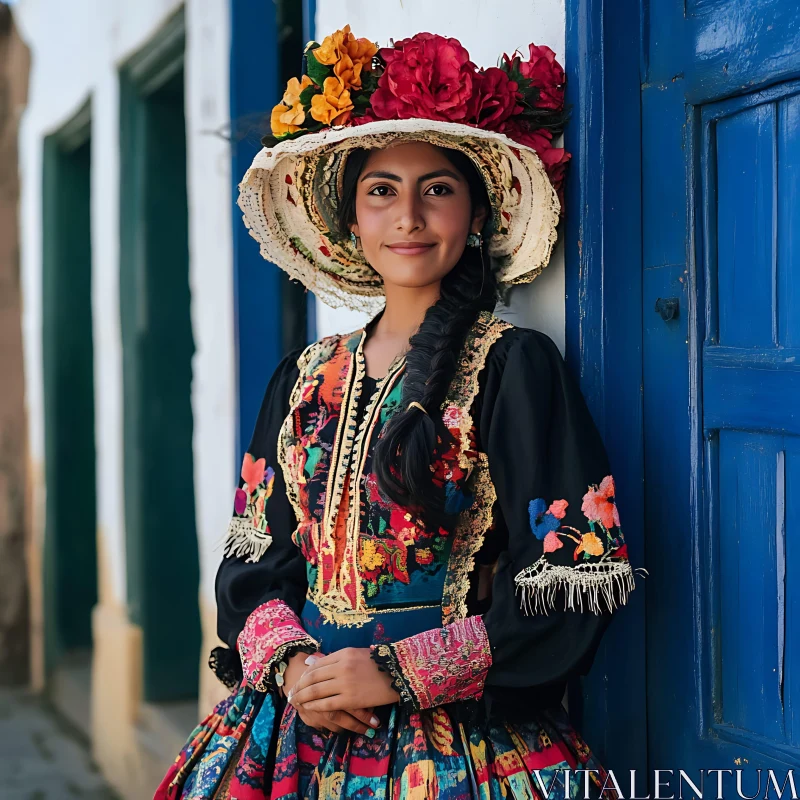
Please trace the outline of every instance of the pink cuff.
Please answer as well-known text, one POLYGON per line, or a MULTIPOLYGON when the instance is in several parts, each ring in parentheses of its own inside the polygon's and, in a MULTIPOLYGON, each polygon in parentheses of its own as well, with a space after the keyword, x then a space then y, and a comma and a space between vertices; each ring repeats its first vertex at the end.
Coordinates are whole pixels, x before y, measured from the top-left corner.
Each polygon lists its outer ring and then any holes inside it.
POLYGON ((238 649, 242 664, 244 681, 252 685, 257 691, 267 691, 274 687, 274 667, 292 651, 315 652, 318 648, 318 642, 306 633, 298 616, 285 602, 279 599, 273 599, 257 607, 248 617, 244 627, 237 640, 238 649))
POLYGON ((469 699, 478 699, 482 696, 485 679, 492 662, 489 640, 482 618, 479 614, 451 623, 442 628, 425 631, 392 644, 372 646, 373 659, 393 676, 393 684, 401 696, 401 703, 416 709, 426 709, 443 704, 469 699))

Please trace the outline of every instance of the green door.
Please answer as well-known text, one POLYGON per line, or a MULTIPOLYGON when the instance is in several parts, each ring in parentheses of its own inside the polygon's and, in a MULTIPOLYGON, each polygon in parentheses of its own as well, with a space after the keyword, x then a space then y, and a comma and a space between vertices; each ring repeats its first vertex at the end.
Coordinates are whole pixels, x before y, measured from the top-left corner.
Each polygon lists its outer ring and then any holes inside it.
POLYGON ((194 698, 197 694, 201 632, 198 602, 199 572, 193 480, 191 385, 194 347, 190 315, 188 228, 182 17, 178 17, 146 51, 138 55, 121 71, 121 221, 120 303, 123 349, 125 489, 129 610, 132 621, 142 627, 144 642, 144 699, 156 702, 194 698))

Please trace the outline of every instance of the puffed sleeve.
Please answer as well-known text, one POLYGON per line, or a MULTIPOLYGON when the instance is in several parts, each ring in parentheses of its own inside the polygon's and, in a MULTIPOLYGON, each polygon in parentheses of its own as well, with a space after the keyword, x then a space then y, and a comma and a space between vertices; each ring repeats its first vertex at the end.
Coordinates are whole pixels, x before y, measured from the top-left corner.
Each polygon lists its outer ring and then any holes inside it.
POLYGON ((285 356, 276 368, 268 384, 250 442, 244 457, 225 542, 224 556, 216 575, 217 633, 231 651, 218 648, 212 655, 212 667, 223 682, 232 686, 242 678, 263 692, 280 684, 283 676, 276 672, 279 662, 297 651, 315 652, 318 643, 306 633, 299 618, 307 588, 306 561, 291 537, 297 525, 296 515, 287 494, 282 470, 277 458, 279 431, 289 411, 290 396, 299 374, 298 363, 304 348, 297 348, 285 356))
POLYGON ((614 483, 604 445, 582 395, 554 342, 541 332, 516 327, 506 331, 490 351, 474 413, 478 422, 478 446, 487 455, 490 476, 498 498, 493 511, 496 522, 485 549, 498 554, 491 582, 490 602, 483 612, 375 649, 372 657, 391 674, 402 703, 411 708, 427 708, 440 703, 484 699, 490 712, 493 705, 524 710, 541 701, 559 701, 568 677, 587 673, 614 611, 626 601, 635 584, 615 500, 614 483))
POLYGON ((487 369, 480 413, 480 441, 488 456, 489 469, 508 540, 497 561, 491 588, 491 603, 483 618, 492 654, 484 685, 487 694, 499 699, 541 696, 551 686, 561 686, 570 676, 588 673, 614 611, 626 602, 635 585, 615 495, 615 484, 604 444, 580 390, 553 340, 543 333, 518 327, 506 333, 487 369))

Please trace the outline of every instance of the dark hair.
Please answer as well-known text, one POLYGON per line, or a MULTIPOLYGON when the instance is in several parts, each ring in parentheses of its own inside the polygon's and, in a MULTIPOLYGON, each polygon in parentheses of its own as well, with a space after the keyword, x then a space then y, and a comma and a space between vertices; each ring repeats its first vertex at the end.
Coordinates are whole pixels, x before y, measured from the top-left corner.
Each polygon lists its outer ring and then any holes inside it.
MULTIPOLYGON (((429 530, 451 522, 455 515, 446 512, 444 489, 433 482, 431 468, 435 447, 448 447, 450 435, 442 422, 441 407, 457 368, 459 355, 467 333, 482 310, 494 310, 498 299, 498 285, 489 260, 487 231, 491 230, 491 207, 484 182, 470 158, 462 152, 446 148, 439 148, 468 182, 472 214, 482 205, 489 212, 483 231, 483 259, 479 248, 466 246, 459 260, 441 282, 439 300, 428 309, 418 330, 410 339, 406 360, 402 404, 403 408, 390 419, 376 444, 373 461, 380 491, 387 497, 417 515, 429 530), (427 414, 415 407, 405 410, 411 401, 417 401, 427 410, 427 414)), ((344 172, 338 216, 339 235, 349 236, 349 226, 356 221, 355 206, 357 181, 369 154, 369 150, 357 147, 348 156, 344 172)))

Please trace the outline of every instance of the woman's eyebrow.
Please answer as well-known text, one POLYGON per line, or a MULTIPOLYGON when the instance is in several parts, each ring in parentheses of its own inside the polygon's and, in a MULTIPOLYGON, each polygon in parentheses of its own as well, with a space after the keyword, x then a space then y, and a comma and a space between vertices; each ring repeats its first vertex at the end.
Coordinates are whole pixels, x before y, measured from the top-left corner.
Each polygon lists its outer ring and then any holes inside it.
MULTIPOLYGON (((418 177, 417 184, 433 178, 442 177, 450 177, 457 181, 461 181, 460 175, 448 169, 443 168, 418 177)), ((402 178, 395 174, 389 172, 377 170, 379 171, 372 171, 364 175, 360 180, 362 182, 371 177, 377 177, 402 183, 402 178)))

